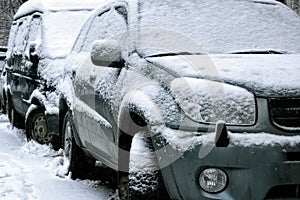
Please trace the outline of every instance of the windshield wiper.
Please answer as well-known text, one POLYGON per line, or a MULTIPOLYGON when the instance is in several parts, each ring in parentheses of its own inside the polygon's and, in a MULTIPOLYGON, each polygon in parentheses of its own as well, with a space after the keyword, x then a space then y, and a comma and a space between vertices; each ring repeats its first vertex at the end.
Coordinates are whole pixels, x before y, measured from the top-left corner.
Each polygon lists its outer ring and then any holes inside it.
POLYGON ((203 55, 203 53, 198 53, 184 52, 179 52, 177 53, 164 53, 153 55, 147 56, 148 58, 151 57, 158 57, 171 56, 186 55, 203 55))
POLYGON ((260 50, 262 51, 258 50, 254 50, 252 51, 247 51, 233 52, 230 54, 284 54, 287 52, 282 52, 274 50, 260 50))

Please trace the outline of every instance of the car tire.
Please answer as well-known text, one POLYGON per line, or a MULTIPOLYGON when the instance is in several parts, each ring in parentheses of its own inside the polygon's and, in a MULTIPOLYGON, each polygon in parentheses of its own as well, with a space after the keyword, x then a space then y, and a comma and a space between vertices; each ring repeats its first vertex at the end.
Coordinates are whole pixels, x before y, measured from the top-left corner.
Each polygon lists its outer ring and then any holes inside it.
MULTIPOLYGON (((7 99, 6 96, 4 95, 4 97, 3 97, 3 114, 7 114, 7 100, 6 99, 7 99)), ((4 93, 3 93, 4 94, 4 93)))
POLYGON ((48 131, 48 130, 45 117, 45 110, 41 108, 36 106, 36 107, 29 111, 28 115, 27 113, 27 118, 25 123, 25 127, 26 135, 28 140, 32 139, 36 141, 41 144, 47 144, 52 143, 53 139, 53 135, 51 135, 48 131))
POLYGON ((72 118, 71 112, 67 112, 65 116, 63 121, 62 138, 61 140, 64 151, 64 155, 65 157, 68 161, 69 165, 68 169, 68 173, 71 172, 71 177, 73 180, 80 179, 84 179, 91 178, 92 175, 95 169, 95 159, 86 156, 83 151, 77 144, 74 137, 73 123, 72 118))
POLYGON ((135 200, 143 199, 147 200, 158 199, 170 199, 165 187, 163 183, 161 172, 159 168, 158 163, 151 140, 151 139, 144 134, 136 133, 132 139, 129 152, 129 158, 125 158, 126 156, 126 146, 123 150, 121 145, 119 151, 123 152, 123 155, 118 155, 123 157, 121 159, 119 156, 119 164, 128 164, 127 168, 122 167, 123 170, 118 172, 118 186, 119 198, 122 200, 128 199, 135 200), (143 169, 150 167, 146 166, 140 170, 132 170, 134 163, 141 163, 141 157, 144 161, 147 159, 146 163, 151 162, 153 166, 153 170, 148 171, 143 169), (143 139, 145 145, 144 145, 142 153, 135 151, 136 147, 140 145, 143 139), (132 141, 136 140, 138 136, 140 141, 136 144, 132 141), (128 173, 125 169, 128 168, 128 173))
POLYGON ((17 128, 20 129, 24 129, 25 127, 25 118, 20 115, 15 109, 13 105, 10 110, 11 122, 12 126, 17 128))
POLYGON ((9 121, 11 122, 11 114, 12 102, 10 97, 9 94, 6 100, 6 110, 9 121))

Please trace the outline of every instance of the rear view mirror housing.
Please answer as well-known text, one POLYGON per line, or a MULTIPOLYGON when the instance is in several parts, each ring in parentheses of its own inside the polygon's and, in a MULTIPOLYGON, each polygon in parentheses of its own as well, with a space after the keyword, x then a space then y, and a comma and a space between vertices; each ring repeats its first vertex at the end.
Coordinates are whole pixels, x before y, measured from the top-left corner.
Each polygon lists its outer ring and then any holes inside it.
POLYGON ((114 40, 97 40, 92 43, 91 59, 92 63, 98 66, 116 67, 118 68, 120 67, 120 63, 123 63, 120 44, 118 41, 114 40))

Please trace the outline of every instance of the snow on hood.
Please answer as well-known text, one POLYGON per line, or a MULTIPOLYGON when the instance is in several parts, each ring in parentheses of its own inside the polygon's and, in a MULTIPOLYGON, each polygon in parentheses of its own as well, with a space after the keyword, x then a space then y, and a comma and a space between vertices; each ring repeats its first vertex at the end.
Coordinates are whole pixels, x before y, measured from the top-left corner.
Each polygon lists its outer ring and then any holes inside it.
POLYGON ((179 77, 188 77, 201 78, 218 81, 222 81, 234 85, 242 87, 254 93, 258 96, 269 97, 279 97, 283 96, 298 97, 300 96, 300 54, 295 55, 287 54, 285 55, 194 55, 176 56, 154 57, 145 58, 150 62, 168 69, 179 77))

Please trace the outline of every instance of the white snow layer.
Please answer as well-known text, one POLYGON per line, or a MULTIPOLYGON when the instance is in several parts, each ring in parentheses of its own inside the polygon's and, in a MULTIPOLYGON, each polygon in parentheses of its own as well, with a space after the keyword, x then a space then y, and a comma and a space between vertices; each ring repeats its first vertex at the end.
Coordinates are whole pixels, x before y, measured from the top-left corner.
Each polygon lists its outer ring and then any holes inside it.
POLYGON ((290 55, 292 54, 280 55, 273 55, 197 55, 175 56, 169 56, 157 58, 147 58, 148 61, 157 64, 175 72, 180 77, 191 77, 209 79, 220 81, 239 86, 245 88, 259 96, 273 97, 278 96, 300 96, 300 54, 290 55))
POLYGON ((87 180, 81 181, 79 180, 75 181, 71 180, 69 176, 65 176, 63 172, 65 165, 62 151, 54 151, 49 145, 41 145, 33 141, 26 142, 24 130, 12 129, 8 122, 2 122, 7 121, 7 117, 0 115, 0 130, 1 134, 0 147, 0 199, 7 200, 65 200, 66 198, 69 200, 75 200, 79 199, 84 200, 104 200, 113 198, 114 192, 113 190, 106 187, 105 184, 100 181, 95 181, 87 180))
POLYGON ((185 78, 178 78, 171 82, 171 90, 177 102, 184 111, 186 115, 199 122, 210 123, 215 123, 220 120, 224 120, 228 124, 250 125, 254 124, 256 112, 255 107, 255 99, 253 94, 242 88, 226 84, 201 79, 185 78))
POLYGON ((22 4, 22 5, 17 12, 14 17, 15 19, 25 15, 28 14, 38 11, 39 12, 44 12, 48 10, 58 11, 59 10, 65 10, 69 9, 70 10, 87 9, 87 8, 91 9, 98 5, 102 1, 100 0, 89 0, 87 1, 73 0, 30 0, 22 4))
MULTIPOLYGON (((283 148, 286 147, 293 147, 300 144, 300 135, 294 136, 284 136, 276 135, 269 133, 233 133, 229 132, 229 137, 230 143, 229 148, 230 146, 251 147, 259 147, 264 148, 262 147, 268 146, 272 147, 279 146, 283 148)), ((166 138, 167 142, 175 149, 183 153, 187 151, 193 150, 196 146, 200 145, 204 145, 204 146, 208 145, 213 147, 215 143, 215 133, 209 132, 205 133, 193 132, 189 132, 181 130, 175 130, 165 127, 161 129, 162 135, 166 138)))
POLYGON ((168 0, 163 1, 151 0, 140 1, 139 15, 140 23, 139 31, 140 37, 138 47, 145 55, 174 52, 223 53, 234 52, 248 49, 255 50, 264 49, 288 52, 300 52, 300 17, 294 12, 283 5, 277 3, 271 4, 261 3, 249 0, 209 0, 180 1, 168 0))

